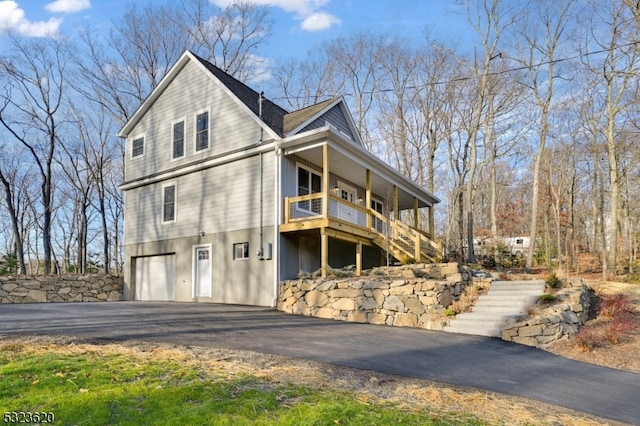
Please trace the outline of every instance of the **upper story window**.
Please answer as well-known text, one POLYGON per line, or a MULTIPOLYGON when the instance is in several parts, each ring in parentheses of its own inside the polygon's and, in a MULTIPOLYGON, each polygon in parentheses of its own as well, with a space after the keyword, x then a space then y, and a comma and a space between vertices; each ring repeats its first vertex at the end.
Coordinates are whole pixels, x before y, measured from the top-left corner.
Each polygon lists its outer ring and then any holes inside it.
POLYGON ((185 145, 184 141, 185 131, 185 124, 184 120, 178 122, 174 122, 172 128, 172 158, 174 159, 179 158, 184 156, 185 151, 184 149, 185 145))
POLYGON ((205 150, 209 148, 209 114, 208 110, 200 113, 199 112, 196 116, 195 147, 195 151, 200 151, 205 150))
POLYGON ((133 158, 141 156, 144 154, 144 136, 142 136, 137 138, 133 139, 132 143, 132 147, 131 156, 133 158))
POLYGON ((162 219, 163 223, 171 223, 176 221, 176 185, 177 184, 173 183, 163 185, 162 190, 162 201, 163 205, 162 214, 162 219))

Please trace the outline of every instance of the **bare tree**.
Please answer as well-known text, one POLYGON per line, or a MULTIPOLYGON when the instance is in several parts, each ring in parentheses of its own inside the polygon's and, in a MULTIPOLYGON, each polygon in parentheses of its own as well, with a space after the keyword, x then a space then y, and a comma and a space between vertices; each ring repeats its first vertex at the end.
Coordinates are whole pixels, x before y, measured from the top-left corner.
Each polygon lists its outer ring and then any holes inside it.
POLYGON ((17 142, 23 146, 28 157, 34 162, 41 181, 40 187, 42 211, 42 238, 44 269, 45 274, 49 274, 51 270, 52 251, 51 240, 51 225, 53 210, 53 165, 55 153, 60 141, 60 132, 64 116, 64 94, 67 87, 66 72, 69 55, 63 42, 59 39, 21 40, 11 36, 12 54, 9 60, 4 60, 0 65, 7 79, 8 89, 0 98, 0 123, 17 142))
POLYGON ((492 61, 503 56, 499 50, 502 37, 506 31, 521 19, 521 12, 517 3, 508 3, 501 0, 472 0, 463 4, 466 8, 468 20, 471 26, 478 35, 481 48, 480 56, 474 51, 473 61, 461 62, 473 73, 476 83, 476 92, 473 96, 472 115, 466 130, 468 136, 469 156, 468 167, 464 197, 464 208, 466 212, 467 259, 468 263, 475 263, 476 259, 474 251, 474 234, 473 217, 474 189, 478 156, 478 141, 481 135, 486 136, 487 126, 486 114, 489 102, 496 100, 495 94, 490 93, 489 78, 492 71, 492 61))
POLYGON ((21 174, 18 166, 13 161, 13 164, 8 164, 8 157, 4 151, 4 147, 0 146, 1 157, 3 161, 0 165, 0 182, 3 186, 5 206, 10 218, 12 233, 12 250, 16 257, 19 273, 24 275, 26 272, 24 245, 23 241, 24 237, 23 227, 21 223, 21 211, 24 207, 22 206, 25 175, 21 174))
POLYGON ((176 20, 178 24, 182 23, 182 31, 189 36, 189 42, 195 53, 210 61, 228 73, 243 81, 262 78, 262 74, 266 73, 266 59, 256 55, 257 48, 266 43, 272 34, 273 21, 269 16, 269 11, 267 7, 254 4, 250 2, 238 1, 221 10, 217 10, 207 0, 192 0, 184 4, 184 14, 177 15, 185 20, 176 20))
POLYGON ((616 270, 618 255, 619 223, 621 212, 621 198, 623 177, 621 173, 618 134, 624 115, 636 101, 634 96, 629 96, 629 90, 637 85, 639 69, 639 52, 637 48, 637 22, 630 18, 627 5, 615 2, 603 7, 594 3, 594 17, 599 14, 608 27, 608 32, 598 31, 591 24, 590 33, 592 41, 605 52, 604 60, 593 63, 593 59, 587 56, 584 61, 590 72, 600 79, 600 90, 595 92, 604 113, 603 131, 605 136, 610 194, 606 240, 607 255, 603 264, 603 278, 616 274, 616 270))
POLYGON ((567 28, 573 15, 576 2, 572 0, 550 3, 541 0, 531 1, 527 22, 518 33, 519 37, 522 41, 520 62, 527 67, 527 72, 521 81, 530 91, 539 114, 537 134, 538 141, 533 174, 530 231, 530 244, 526 264, 528 270, 532 269, 533 259, 536 248, 536 242, 538 219, 538 197, 540 189, 540 172, 549 130, 549 119, 550 111, 554 97, 554 85, 557 79, 556 60, 562 46, 569 38, 567 28))

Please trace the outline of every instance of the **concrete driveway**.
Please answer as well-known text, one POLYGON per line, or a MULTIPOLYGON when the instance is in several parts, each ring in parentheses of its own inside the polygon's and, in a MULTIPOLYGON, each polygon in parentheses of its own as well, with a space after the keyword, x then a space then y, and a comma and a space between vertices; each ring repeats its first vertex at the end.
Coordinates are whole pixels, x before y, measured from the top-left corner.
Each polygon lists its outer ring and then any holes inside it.
POLYGON ((350 367, 473 387, 526 397, 630 424, 640 424, 640 375, 569 360, 537 349, 513 344, 496 339, 436 332, 425 330, 350 323, 284 314, 273 309, 234 305, 138 302, 114 302, 110 303, 92 303, 0 305, 0 335, 63 335, 119 341, 136 340, 248 350, 325 362, 350 367))

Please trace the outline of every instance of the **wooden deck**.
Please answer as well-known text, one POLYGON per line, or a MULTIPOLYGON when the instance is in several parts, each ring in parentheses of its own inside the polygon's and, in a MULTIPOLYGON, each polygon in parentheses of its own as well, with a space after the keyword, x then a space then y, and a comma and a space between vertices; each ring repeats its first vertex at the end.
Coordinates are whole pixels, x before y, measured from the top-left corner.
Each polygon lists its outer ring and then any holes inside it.
MULTIPOLYGON (((329 193, 317 193, 285 198, 284 222, 279 229, 281 233, 304 233, 318 230, 322 238, 322 251, 321 260, 323 275, 326 270, 327 249, 325 239, 331 237, 357 244, 357 253, 361 253, 361 245, 376 245, 387 251, 402 263, 417 262, 415 263, 434 262, 441 254, 441 246, 430 238, 430 235, 398 220, 393 220, 374 210, 348 201, 329 193)), ((356 271, 360 272, 358 255, 356 261, 356 271)))

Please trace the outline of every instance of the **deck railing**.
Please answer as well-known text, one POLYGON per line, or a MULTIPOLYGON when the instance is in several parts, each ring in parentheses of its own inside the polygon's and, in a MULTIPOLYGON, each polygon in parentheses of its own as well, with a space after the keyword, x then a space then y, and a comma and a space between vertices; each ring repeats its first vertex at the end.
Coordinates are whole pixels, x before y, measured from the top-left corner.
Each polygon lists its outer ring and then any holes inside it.
POLYGON ((427 234, 414 228, 398 220, 391 220, 375 210, 353 203, 331 194, 327 194, 326 200, 328 201, 327 214, 325 218, 323 206, 325 196, 321 193, 316 193, 300 196, 285 198, 285 224, 314 219, 336 219, 370 232, 377 237, 373 240, 381 246, 390 247, 397 255, 418 261, 426 256, 433 259, 439 255, 441 249, 439 244, 431 240, 427 234))

